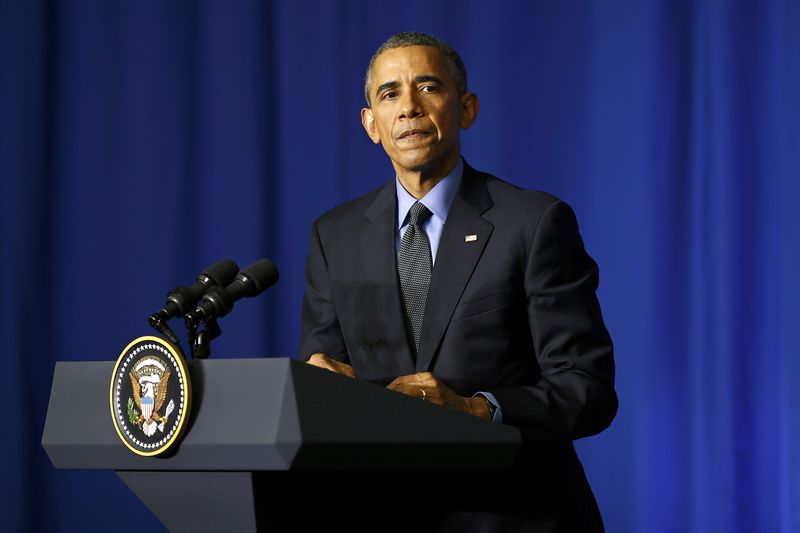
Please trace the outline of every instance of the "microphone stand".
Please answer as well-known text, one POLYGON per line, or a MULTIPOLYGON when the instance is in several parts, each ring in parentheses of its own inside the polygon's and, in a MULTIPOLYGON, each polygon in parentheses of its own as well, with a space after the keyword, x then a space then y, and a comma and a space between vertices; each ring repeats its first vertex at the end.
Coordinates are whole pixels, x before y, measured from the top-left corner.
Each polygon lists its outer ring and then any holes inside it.
POLYGON ((220 336, 222 331, 217 322, 216 318, 211 318, 203 321, 204 329, 197 331, 200 322, 192 312, 185 316, 185 320, 187 333, 187 341, 190 347, 191 352, 193 359, 207 359, 211 354, 211 341, 220 336))
POLYGON ((205 359, 211 356, 211 347, 210 342, 222 333, 221 328, 219 327, 216 319, 211 319, 204 322, 204 329, 198 333, 193 348, 193 357, 199 359, 205 359))

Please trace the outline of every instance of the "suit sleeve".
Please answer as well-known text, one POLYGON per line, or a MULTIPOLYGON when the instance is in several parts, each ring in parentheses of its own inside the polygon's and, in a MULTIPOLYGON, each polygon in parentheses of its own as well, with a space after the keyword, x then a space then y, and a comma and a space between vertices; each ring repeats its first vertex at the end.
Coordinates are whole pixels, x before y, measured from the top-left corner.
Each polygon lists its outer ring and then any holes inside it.
POLYGON ((302 328, 300 354, 302 359, 306 359, 315 353, 322 352, 335 359, 349 364, 349 359, 334 303, 327 261, 317 221, 312 228, 309 251, 305 275, 306 289, 302 309, 302 328))
POLYGON ((529 232, 524 281, 529 326, 540 373, 539 382, 528 386, 518 386, 492 391, 502 410, 504 422, 521 428, 526 438, 536 440, 567 439, 572 440, 598 433, 608 426, 616 413, 618 402, 614 387, 614 367, 612 342, 604 324, 596 294, 599 277, 597 265, 585 252, 574 213, 567 204, 557 201, 549 205, 536 225, 529 232))

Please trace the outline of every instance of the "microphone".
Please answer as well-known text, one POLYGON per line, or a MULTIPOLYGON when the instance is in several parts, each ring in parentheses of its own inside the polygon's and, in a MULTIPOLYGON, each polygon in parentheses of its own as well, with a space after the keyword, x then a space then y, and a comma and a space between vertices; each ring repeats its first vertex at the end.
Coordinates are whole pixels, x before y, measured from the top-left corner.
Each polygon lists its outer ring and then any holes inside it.
POLYGON ((186 314, 195 306, 202 296, 210 287, 228 285, 233 281, 239 269, 238 265, 232 260, 227 258, 218 261, 204 270, 197 278, 195 283, 190 287, 177 287, 167 294, 165 306, 149 317, 149 324, 160 331, 165 322, 171 318, 186 314))
POLYGON ((257 296, 276 283, 280 277, 277 268, 273 262, 267 259, 260 259, 239 272, 231 283, 224 288, 217 286, 210 287, 203 295, 201 301, 193 311, 186 314, 187 321, 195 322, 199 320, 205 321, 223 317, 233 309, 235 302, 242 298, 257 296))

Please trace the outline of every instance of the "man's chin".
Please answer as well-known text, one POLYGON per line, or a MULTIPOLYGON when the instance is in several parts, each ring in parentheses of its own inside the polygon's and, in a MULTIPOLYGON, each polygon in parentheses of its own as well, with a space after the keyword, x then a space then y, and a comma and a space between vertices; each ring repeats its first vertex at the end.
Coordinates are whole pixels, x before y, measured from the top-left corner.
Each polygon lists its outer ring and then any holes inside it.
POLYGON ((405 152, 391 159, 394 165, 410 172, 423 172, 436 167, 440 159, 434 151, 427 147, 405 152))
POLYGON ((458 153, 455 158, 438 156, 428 150, 428 152, 416 154, 413 157, 409 156, 392 159, 393 165, 397 171, 427 174, 429 173, 438 174, 442 174, 448 172, 455 164, 458 159, 458 153))

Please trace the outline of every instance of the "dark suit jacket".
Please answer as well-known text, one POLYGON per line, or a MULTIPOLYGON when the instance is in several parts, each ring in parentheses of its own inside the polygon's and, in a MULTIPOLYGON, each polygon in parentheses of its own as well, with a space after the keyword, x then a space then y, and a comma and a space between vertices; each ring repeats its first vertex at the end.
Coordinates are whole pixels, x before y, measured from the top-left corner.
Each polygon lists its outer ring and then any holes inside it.
POLYGON ((469 396, 480 390, 493 393, 501 407, 504 422, 521 428, 528 454, 521 462, 538 471, 541 491, 589 491, 571 440, 598 433, 609 425, 617 410, 612 346, 595 294, 598 283, 598 267, 585 251, 571 207, 548 194, 523 190, 465 165, 461 187, 449 210, 432 274, 418 356, 414 357, 406 335, 396 264, 395 230, 397 201, 394 181, 356 200, 336 207, 318 219, 313 226, 306 276, 306 293, 303 307, 301 355, 322 352, 352 365, 357 378, 386 385, 397 376, 430 371, 459 394, 469 396), (467 242, 466 235, 478 236, 467 242))

